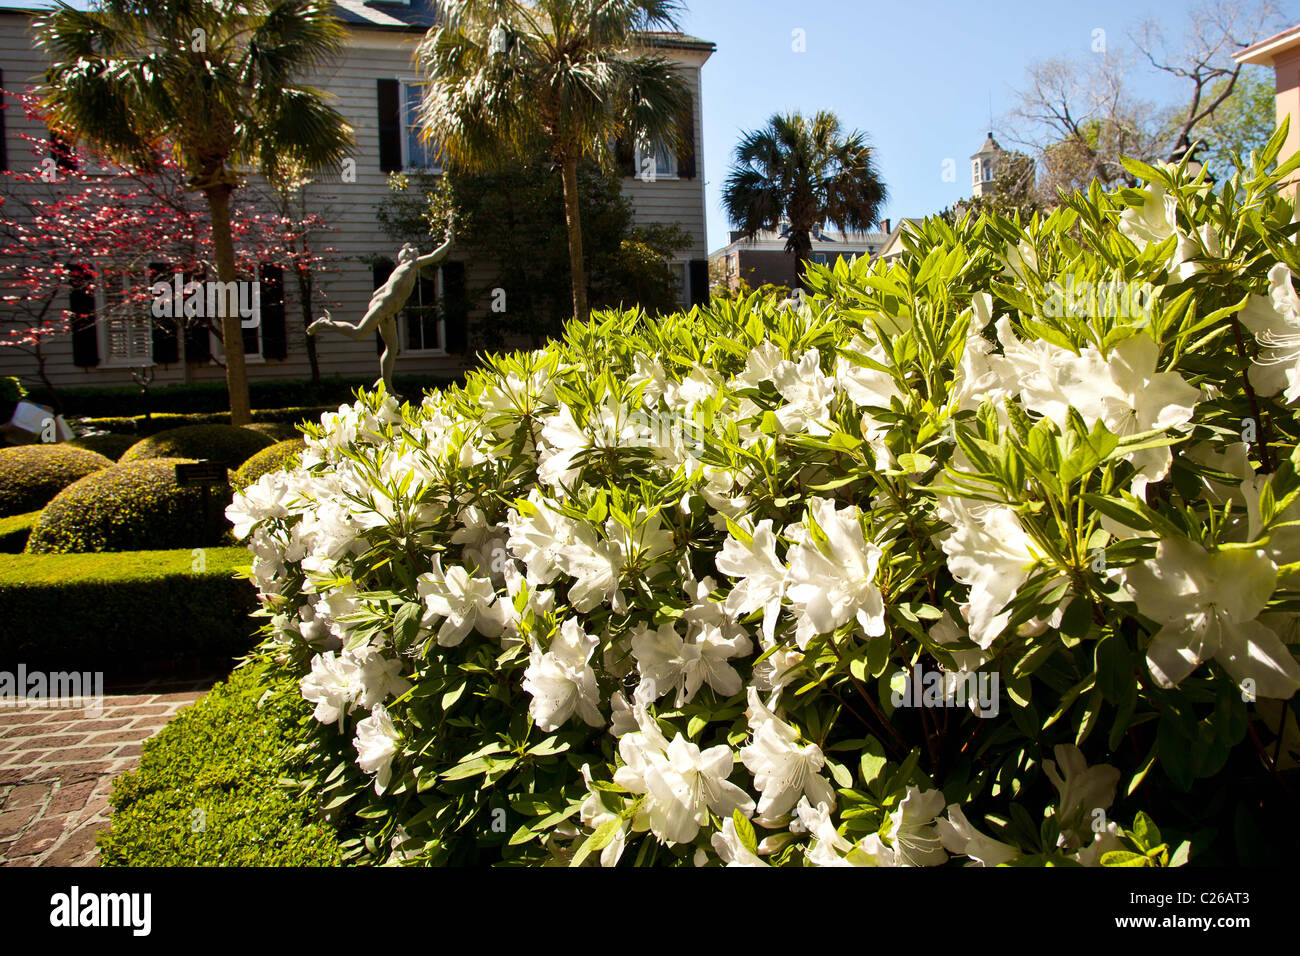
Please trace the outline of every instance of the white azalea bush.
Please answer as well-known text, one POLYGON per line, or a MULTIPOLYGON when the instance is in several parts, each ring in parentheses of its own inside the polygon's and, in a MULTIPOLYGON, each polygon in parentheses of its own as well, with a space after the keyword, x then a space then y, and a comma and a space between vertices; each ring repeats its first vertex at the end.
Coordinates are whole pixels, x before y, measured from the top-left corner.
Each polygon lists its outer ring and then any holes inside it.
POLYGON ((228 511, 253 554, 252 575, 269 618, 267 645, 296 676, 319 721, 312 778, 356 862, 653 865, 1161 865, 1235 859, 1294 778, 1300 505, 1294 401, 1300 400, 1300 305, 1293 205, 1276 194, 1278 138, 1251 169, 1217 188, 1183 168, 1139 168, 1144 188, 1076 197, 1046 220, 927 221, 902 260, 811 268, 809 296, 787 304, 756 297, 661 319, 604 313, 541 351, 494 357, 457 387, 403 405, 378 390, 310 427, 299 466, 251 484, 228 511))

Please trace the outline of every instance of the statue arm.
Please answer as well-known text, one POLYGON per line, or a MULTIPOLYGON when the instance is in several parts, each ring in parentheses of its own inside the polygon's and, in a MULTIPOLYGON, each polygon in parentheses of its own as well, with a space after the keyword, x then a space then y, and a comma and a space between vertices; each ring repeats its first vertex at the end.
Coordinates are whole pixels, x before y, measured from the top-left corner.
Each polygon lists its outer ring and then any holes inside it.
POLYGON ((454 237, 449 237, 442 245, 427 255, 421 257, 416 260, 416 264, 418 268, 423 269, 436 264, 446 257, 451 250, 454 242, 454 237))

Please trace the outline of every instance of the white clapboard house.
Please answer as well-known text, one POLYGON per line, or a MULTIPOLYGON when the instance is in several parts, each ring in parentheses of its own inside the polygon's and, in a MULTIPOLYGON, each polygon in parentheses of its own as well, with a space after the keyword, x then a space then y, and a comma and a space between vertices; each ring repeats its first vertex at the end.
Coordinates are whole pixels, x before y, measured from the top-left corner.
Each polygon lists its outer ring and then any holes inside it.
MULTIPOLYGON (((376 219, 376 207, 388 195, 387 178, 391 172, 430 170, 433 160, 418 136, 414 117, 421 90, 412 57, 415 46, 436 20, 431 0, 344 1, 334 4, 339 18, 348 28, 346 51, 338 63, 305 80, 331 93, 334 105, 355 129, 355 175, 324 175, 308 187, 308 210, 322 214, 336 231, 323 233, 316 242, 336 250, 325 282, 334 317, 359 320, 376 285, 384 279, 397 250, 376 219)), ((221 380, 219 343, 205 331, 186 335, 183 349, 174 332, 159 328, 145 316, 134 318, 104 309, 105 289, 70 293, 66 305, 77 317, 72 332, 45 340, 46 374, 56 387, 129 386, 133 371, 148 365, 155 385, 221 380)), ((693 95, 693 115, 681 152, 657 149, 654 181, 634 175, 642 166, 640 156, 626 157, 624 187, 638 223, 676 223, 693 239, 672 265, 679 276, 683 306, 708 300, 705 195, 702 168, 701 69, 715 48, 711 43, 681 34, 644 34, 643 42, 679 65, 693 95)), ((471 324, 492 321, 488 302, 476 302, 463 291, 473 287, 476 265, 452 254, 442 267, 441 281, 422 281, 402 319, 399 375, 451 376, 470 363, 471 324)), ((261 274, 261 326, 244 334, 250 380, 297 379, 309 376, 304 332, 292 282, 284 283, 276 267, 266 267, 261 274)), ((35 9, 0 8, 0 78, 10 107, 1 112, 0 161, 28 170, 36 163, 19 132, 47 136, 47 131, 31 128, 13 96, 38 83, 46 65, 31 36, 35 9)), ((317 339, 321 374, 360 380, 377 376, 376 344, 328 334, 317 339)), ((36 361, 14 349, 0 348, 0 375, 16 375, 34 386, 36 361)), ((12 319, 0 302, 0 323, 12 319)))

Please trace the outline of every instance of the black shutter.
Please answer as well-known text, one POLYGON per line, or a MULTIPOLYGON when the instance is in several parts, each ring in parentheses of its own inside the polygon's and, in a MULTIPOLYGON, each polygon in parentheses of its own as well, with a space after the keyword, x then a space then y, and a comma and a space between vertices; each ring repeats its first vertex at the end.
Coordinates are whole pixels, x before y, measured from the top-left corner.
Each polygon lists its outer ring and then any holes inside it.
POLYGON ((284 280, 284 270, 280 265, 264 264, 259 269, 262 346, 263 358, 283 361, 287 356, 287 345, 284 280))
POLYGON ((466 287, 465 264, 460 262, 443 262, 442 269, 446 341, 445 349, 448 353, 462 354, 468 351, 468 313, 469 305, 466 287))
MULTIPOLYGON (((208 364, 212 357, 211 339, 212 329, 209 319, 201 319, 193 321, 186 321, 185 327, 186 363, 208 364)), ((183 284, 192 281, 204 282, 206 277, 205 271, 195 274, 184 274, 183 284)))
POLYGON ((686 101, 680 105, 678 113, 678 123, 682 139, 678 151, 678 177, 684 179, 695 179, 697 174, 694 96, 688 93, 686 101))
POLYGON ((616 139, 614 148, 615 160, 624 177, 635 177, 639 171, 636 169, 634 144, 631 135, 625 134, 616 139))
MULTIPOLYGON (((179 361, 178 325, 184 322, 184 316, 169 318, 155 318, 152 313, 152 294, 146 307, 151 327, 153 361, 157 364, 171 364, 179 361)), ((168 281, 173 270, 169 264, 156 262, 149 265, 149 282, 151 288, 160 281, 168 281)))
POLYGON ((378 113, 379 163, 381 171, 387 173, 400 171, 402 167, 401 150, 402 129, 400 103, 400 83, 394 79, 378 79, 377 83, 378 113))
POLYGON ((708 262, 704 259, 690 260, 688 267, 689 279, 689 303, 693 306, 697 305, 707 307, 710 301, 708 262))
MULTIPOLYGON (((380 258, 372 265, 373 285, 374 290, 378 290, 387 280, 396 266, 391 260, 380 258)), ((382 355, 386 347, 381 334, 376 333, 377 354, 382 355)))
POLYGON ((419 315, 419 333, 410 329, 417 324, 411 321, 408 313, 408 342, 412 335, 419 335, 418 347, 424 349, 434 349, 444 344, 437 341, 438 315, 440 305, 437 301, 437 280, 420 275, 418 279, 419 315))
POLYGON ((71 323, 74 364, 83 368, 96 366, 100 363, 94 290, 91 283, 89 270, 82 266, 72 268, 71 288, 69 294, 69 310, 72 315, 71 323))

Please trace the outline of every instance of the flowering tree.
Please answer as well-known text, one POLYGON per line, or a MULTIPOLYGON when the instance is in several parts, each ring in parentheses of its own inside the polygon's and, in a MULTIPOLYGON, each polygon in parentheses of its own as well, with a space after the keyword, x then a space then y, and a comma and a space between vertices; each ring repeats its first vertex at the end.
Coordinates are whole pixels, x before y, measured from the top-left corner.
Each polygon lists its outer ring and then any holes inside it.
MULTIPOLYGON (((176 272, 193 278, 215 275, 211 230, 200 200, 185 188, 183 172, 166 154, 158 157, 154 168, 146 170, 110 166, 103 156, 61 144, 52 157, 50 140, 22 133, 35 160, 31 169, 1 171, 0 220, 0 346, 30 354, 45 388, 55 391, 46 371, 48 358, 42 346, 50 336, 67 334, 74 316, 65 308, 68 291, 102 285, 116 292, 106 303, 107 314, 153 317, 151 263, 163 261, 176 272)), ((287 208, 282 211, 250 190, 233 225, 235 255, 240 273, 256 275, 260 264, 277 264, 294 273, 327 271, 331 248, 312 248, 303 237, 328 228, 317 215, 287 208)), ((183 333, 186 326, 220 333, 212 317, 183 316, 152 319, 183 333)), ((45 122, 34 95, 29 91, 18 100, 30 120, 45 122)), ((321 296, 321 287, 313 284, 307 293, 321 296)), ((178 334, 182 350, 187 336, 178 334)))
POLYGON ((227 511, 254 554, 252 576, 271 619, 265 651, 292 672, 316 712, 314 784, 337 820, 359 832, 352 853, 385 861, 733 865, 1162 865, 1252 858, 1241 819, 1265 832, 1294 818, 1300 489, 1300 304, 1293 204, 1275 193, 1300 156, 1272 169, 1286 131, 1220 190, 1182 166, 1130 165, 1144 189, 1077 194, 1047 218, 927 220, 899 261, 809 267, 810 296, 798 307, 757 296, 658 320, 634 312, 600 314, 541 351, 496 357, 457 387, 402 407, 380 390, 320 419, 297 466, 251 484, 227 511))

